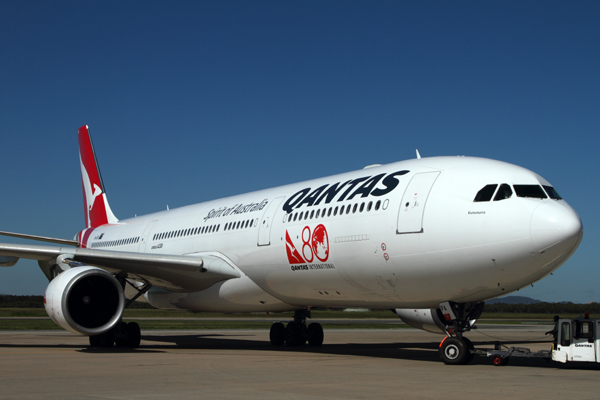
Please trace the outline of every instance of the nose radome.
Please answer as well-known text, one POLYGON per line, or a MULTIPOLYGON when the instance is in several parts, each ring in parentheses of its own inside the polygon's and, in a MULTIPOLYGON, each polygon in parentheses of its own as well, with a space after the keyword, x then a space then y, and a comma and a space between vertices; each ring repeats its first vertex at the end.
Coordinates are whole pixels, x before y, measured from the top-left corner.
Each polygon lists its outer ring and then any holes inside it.
POLYGON ((531 236, 534 247, 538 252, 542 252, 551 247, 560 246, 562 252, 573 251, 575 246, 578 245, 581 238, 583 229, 581 221, 576 212, 567 204, 554 201, 547 201, 537 207, 534 211, 531 220, 531 236))

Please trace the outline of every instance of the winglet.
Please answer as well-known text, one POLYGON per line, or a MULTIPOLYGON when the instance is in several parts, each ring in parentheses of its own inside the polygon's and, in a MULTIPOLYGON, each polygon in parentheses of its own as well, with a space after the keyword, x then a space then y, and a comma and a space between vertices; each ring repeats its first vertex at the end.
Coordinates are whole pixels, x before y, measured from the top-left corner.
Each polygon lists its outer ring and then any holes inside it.
POLYGON ((89 126, 85 125, 78 129, 79 148, 83 193, 86 228, 94 228, 101 225, 118 223, 118 219, 114 215, 109 206, 101 176, 88 127, 89 126))
POLYGON ((421 159, 421 156, 417 148, 416 151, 417 159, 421 159))

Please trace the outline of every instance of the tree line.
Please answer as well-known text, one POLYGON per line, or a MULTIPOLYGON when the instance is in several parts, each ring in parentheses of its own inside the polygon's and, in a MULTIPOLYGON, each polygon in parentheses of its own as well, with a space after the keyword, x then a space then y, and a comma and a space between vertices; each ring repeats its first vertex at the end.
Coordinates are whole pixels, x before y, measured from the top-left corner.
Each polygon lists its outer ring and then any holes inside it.
POLYGON ((484 312, 489 313, 525 313, 548 314, 556 315, 565 314, 581 314, 587 312, 591 314, 596 314, 600 313, 600 303, 595 302, 587 304, 580 304, 568 302, 551 303, 545 302, 538 302, 540 303, 524 304, 508 304, 504 303, 486 304, 484 308, 484 312))

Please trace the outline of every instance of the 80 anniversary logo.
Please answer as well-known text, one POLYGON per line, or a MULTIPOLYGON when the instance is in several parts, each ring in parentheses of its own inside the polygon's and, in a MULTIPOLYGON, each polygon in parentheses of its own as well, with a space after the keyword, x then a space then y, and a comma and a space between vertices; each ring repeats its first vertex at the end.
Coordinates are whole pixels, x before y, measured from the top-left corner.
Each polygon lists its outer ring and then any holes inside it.
MULTIPOLYGON (((396 177, 408 174, 409 170, 402 170, 387 174, 383 173, 373 176, 366 176, 346 181, 323 185, 313 190, 309 187, 301 190, 290 196, 282 207, 288 214, 304 205, 308 207, 320 205, 324 199, 324 204, 329 204, 339 195, 337 201, 351 200, 358 195, 362 198, 370 196, 383 196, 394 190, 400 182, 396 177), (380 181, 385 188, 377 188, 380 181)), ((302 229, 301 240, 301 247, 297 248, 286 229, 286 247, 287 255, 292 271, 315 269, 336 269, 332 263, 326 263, 329 257, 329 242, 327 230, 323 224, 319 224, 311 231, 310 227, 306 226, 302 229)))

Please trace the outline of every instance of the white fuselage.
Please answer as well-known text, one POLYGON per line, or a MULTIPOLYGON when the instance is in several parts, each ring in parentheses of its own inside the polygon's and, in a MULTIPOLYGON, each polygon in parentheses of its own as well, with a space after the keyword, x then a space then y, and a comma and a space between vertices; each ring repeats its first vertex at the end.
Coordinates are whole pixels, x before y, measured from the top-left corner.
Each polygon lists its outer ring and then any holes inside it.
POLYGON ((82 232, 83 244, 90 248, 159 254, 212 256, 239 270, 241 277, 222 281, 203 291, 187 292, 166 282, 154 281, 145 299, 161 308, 232 312, 275 311, 321 306, 388 308, 435 308, 443 301, 465 302, 482 301, 517 290, 542 278, 560 266, 577 248, 582 236, 581 222, 574 210, 562 199, 519 197, 512 185, 550 185, 547 181, 527 169, 494 160, 465 157, 437 157, 410 160, 216 200, 130 219, 82 232), (512 195, 504 200, 474 201, 479 191, 489 184, 510 184, 512 195))

